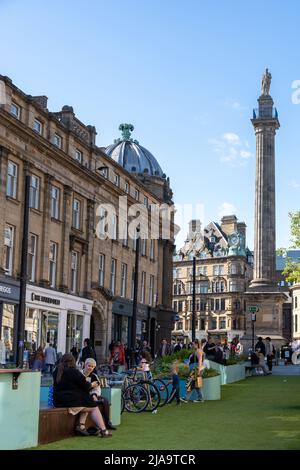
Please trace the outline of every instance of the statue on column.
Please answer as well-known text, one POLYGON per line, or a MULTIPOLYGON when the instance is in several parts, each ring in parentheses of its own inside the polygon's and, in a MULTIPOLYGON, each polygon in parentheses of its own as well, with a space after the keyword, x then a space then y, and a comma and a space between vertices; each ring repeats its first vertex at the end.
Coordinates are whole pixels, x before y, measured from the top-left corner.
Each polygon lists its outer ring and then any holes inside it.
POLYGON ((270 72, 268 71, 268 67, 262 77, 261 92, 261 94, 265 96, 269 96, 269 93, 272 76, 270 72))

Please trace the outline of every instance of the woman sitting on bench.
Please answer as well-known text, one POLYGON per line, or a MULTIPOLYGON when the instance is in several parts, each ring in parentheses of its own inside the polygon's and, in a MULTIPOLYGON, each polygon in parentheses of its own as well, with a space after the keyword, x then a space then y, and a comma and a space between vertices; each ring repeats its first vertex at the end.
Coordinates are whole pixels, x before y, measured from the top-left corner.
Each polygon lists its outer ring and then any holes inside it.
POLYGON ((88 383, 80 371, 76 369, 75 357, 71 354, 65 354, 53 374, 54 383, 53 388, 54 407, 65 407, 69 408, 69 413, 75 415, 79 414, 79 423, 75 429, 77 433, 86 436, 90 435, 85 426, 86 420, 89 414, 98 430, 99 437, 111 437, 112 435, 106 428, 102 415, 98 407, 98 403, 91 398, 89 391, 98 386, 98 382, 88 383))
POLYGON ((101 404, 103 408, 103 416, 107 429, 116 430, 110 421, 109 416, 109 403, 107 399, 101 395, 100 380, 95 371, 96 363, 95 359, 91 358, 87 358, 84 364, 84 368, 82 372, 86 379, 87 383, 92 383, 97 382, 98 386, 90 389, 90 394, 93 400, 97 402, 99 406, 101 404))

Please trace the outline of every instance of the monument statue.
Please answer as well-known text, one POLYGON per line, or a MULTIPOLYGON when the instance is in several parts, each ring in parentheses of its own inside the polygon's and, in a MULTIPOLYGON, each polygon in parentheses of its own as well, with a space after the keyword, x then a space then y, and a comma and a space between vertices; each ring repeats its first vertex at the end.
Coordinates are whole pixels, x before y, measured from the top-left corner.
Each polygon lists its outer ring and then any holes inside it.
POLYGON ((266 70, 262 77, 261 94, 265 96, 269 96, 269 93, 272 76, 270 72, 269 73, 268 68, 266 68, 266 70))

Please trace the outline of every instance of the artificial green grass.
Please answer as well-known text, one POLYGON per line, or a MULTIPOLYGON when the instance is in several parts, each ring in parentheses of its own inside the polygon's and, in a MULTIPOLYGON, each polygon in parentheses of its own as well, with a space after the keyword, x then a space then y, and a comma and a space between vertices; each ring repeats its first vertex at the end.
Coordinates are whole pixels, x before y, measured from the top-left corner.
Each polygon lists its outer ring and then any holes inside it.
POLYGON ((76 437, 41 446, 35 449, 52 450, 86 450, 99 449, 112 450, 200 450, 204 449, 211 450, 237 449, 244 450, 300 449, 300 377, 268 376, 264 377, 251 377, 243 381, 228 385, 222 386, 222 401, 208 401, 204 403, 189 403, 178 406, 174 403, 159 409, 157 414, 146 413, 138 414, 123 413, 122 418, 122 423, 111 439, 102 439, 98 437, 76 437))

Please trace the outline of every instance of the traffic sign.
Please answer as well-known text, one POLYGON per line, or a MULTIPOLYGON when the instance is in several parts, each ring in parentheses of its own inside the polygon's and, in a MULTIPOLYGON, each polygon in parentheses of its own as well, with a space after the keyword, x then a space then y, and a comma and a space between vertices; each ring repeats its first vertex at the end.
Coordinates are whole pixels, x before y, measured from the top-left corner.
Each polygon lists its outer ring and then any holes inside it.
POLYGON ((248 309, 249 312, 252 313, 257 313, 259 310, 260 309, 256 306, 249 306, 248 309))

